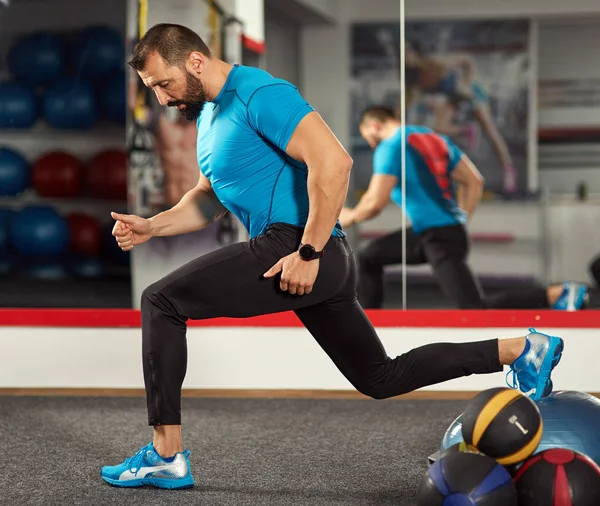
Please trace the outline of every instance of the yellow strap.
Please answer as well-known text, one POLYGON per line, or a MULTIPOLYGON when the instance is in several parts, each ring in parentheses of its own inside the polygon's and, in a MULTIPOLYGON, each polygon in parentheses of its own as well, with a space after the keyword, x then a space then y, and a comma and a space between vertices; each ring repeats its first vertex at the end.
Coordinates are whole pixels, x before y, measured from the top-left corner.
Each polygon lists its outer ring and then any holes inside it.
MULTIPOLYGON (((139 26, 138 28, 139 32, 139 40, 143 37, 147 30, 148 10, 148 0, 139 0, 139 20, 138 18, 139 26)), ((145 121, 145 107, 144 109, 145 95, 143 88, 138 91, 134 112, 135 119, 140 123, 145 121)))
POLYGON ((139 38, 141 39, 147 31, 148 7, 148 0, 139 0, 139 38))

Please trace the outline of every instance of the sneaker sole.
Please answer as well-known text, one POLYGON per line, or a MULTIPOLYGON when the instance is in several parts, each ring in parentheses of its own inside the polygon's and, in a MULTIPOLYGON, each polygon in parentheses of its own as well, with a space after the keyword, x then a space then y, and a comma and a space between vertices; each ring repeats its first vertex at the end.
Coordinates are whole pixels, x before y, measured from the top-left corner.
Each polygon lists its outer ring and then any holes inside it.
POLYGON ((193 488, 194 484, 193 479, 188 480, 184 479, 173 481, 175 480, 152 478, 146 478, 138 480, 133 480, 123 481, 102 476, 102 479, 113 486, 123 488, 137 488, 145 486, 152 486, 157 488, 173 490, 193 488))
POLYGON ((562 338, 554 338, 552 340, 556 339, 559 341, 555 346, 552 355, 549 351, 544 359, 539 376, 534 400, 538 400, 543 397, 550 395, 551 391, 545 392, 550 377, 553 370, 560 362, 564 348, 564 342, 562 338), (542 395, 537 395, 539 391, 542 395))

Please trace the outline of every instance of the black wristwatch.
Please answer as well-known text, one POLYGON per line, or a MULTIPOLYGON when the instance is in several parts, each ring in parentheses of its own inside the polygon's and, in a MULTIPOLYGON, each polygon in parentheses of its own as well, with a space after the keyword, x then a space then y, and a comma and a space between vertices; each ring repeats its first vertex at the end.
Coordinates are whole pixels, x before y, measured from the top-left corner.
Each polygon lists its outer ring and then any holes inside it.
POLYGON ((323 250, 318 253, 313 246, 309 244, 301 244, 298 250, 300 256, 302 260, 307 261, 315 260, 320 258, 323 254, 323 250))

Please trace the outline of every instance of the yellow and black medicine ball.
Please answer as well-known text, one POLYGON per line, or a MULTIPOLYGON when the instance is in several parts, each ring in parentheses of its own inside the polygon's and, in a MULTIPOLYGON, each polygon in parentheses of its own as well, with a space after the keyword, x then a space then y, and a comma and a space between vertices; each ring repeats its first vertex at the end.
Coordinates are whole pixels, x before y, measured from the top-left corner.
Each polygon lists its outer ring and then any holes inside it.
POLYGON ((522 462, 534 453, 540 442, 543 431, 543 424, 540 412, 536 404, 530 399, 517 390, 501 387, 486 390, 477 395, 468 405, 463 415, 462 424, 462 434, 467 447, 473 451, 477 451, 496 459, 502 465, 509 466, 522 462))

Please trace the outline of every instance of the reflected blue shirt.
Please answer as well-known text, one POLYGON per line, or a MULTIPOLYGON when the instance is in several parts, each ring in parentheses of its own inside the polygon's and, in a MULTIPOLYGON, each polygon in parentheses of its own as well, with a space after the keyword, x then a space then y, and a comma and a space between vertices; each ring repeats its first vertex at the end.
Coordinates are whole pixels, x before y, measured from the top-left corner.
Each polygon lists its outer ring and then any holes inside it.
POLYGON ((410 125, 405 128, 399 127, 393 136, 381 142, 375 149, 373 162, 374 166, 374 174, 392 175, 398 178, 398 182, 392 191, 391 198, 398 206, 402 207, 402 135, 406 137, 406 212, 411 221, 413 230, 417 234, 427 229, 466 223, 467 217, 463 210, 458 206, 451 174, 463 155, 462 151, 447 137, 436 133, 430 128, 410 125))

